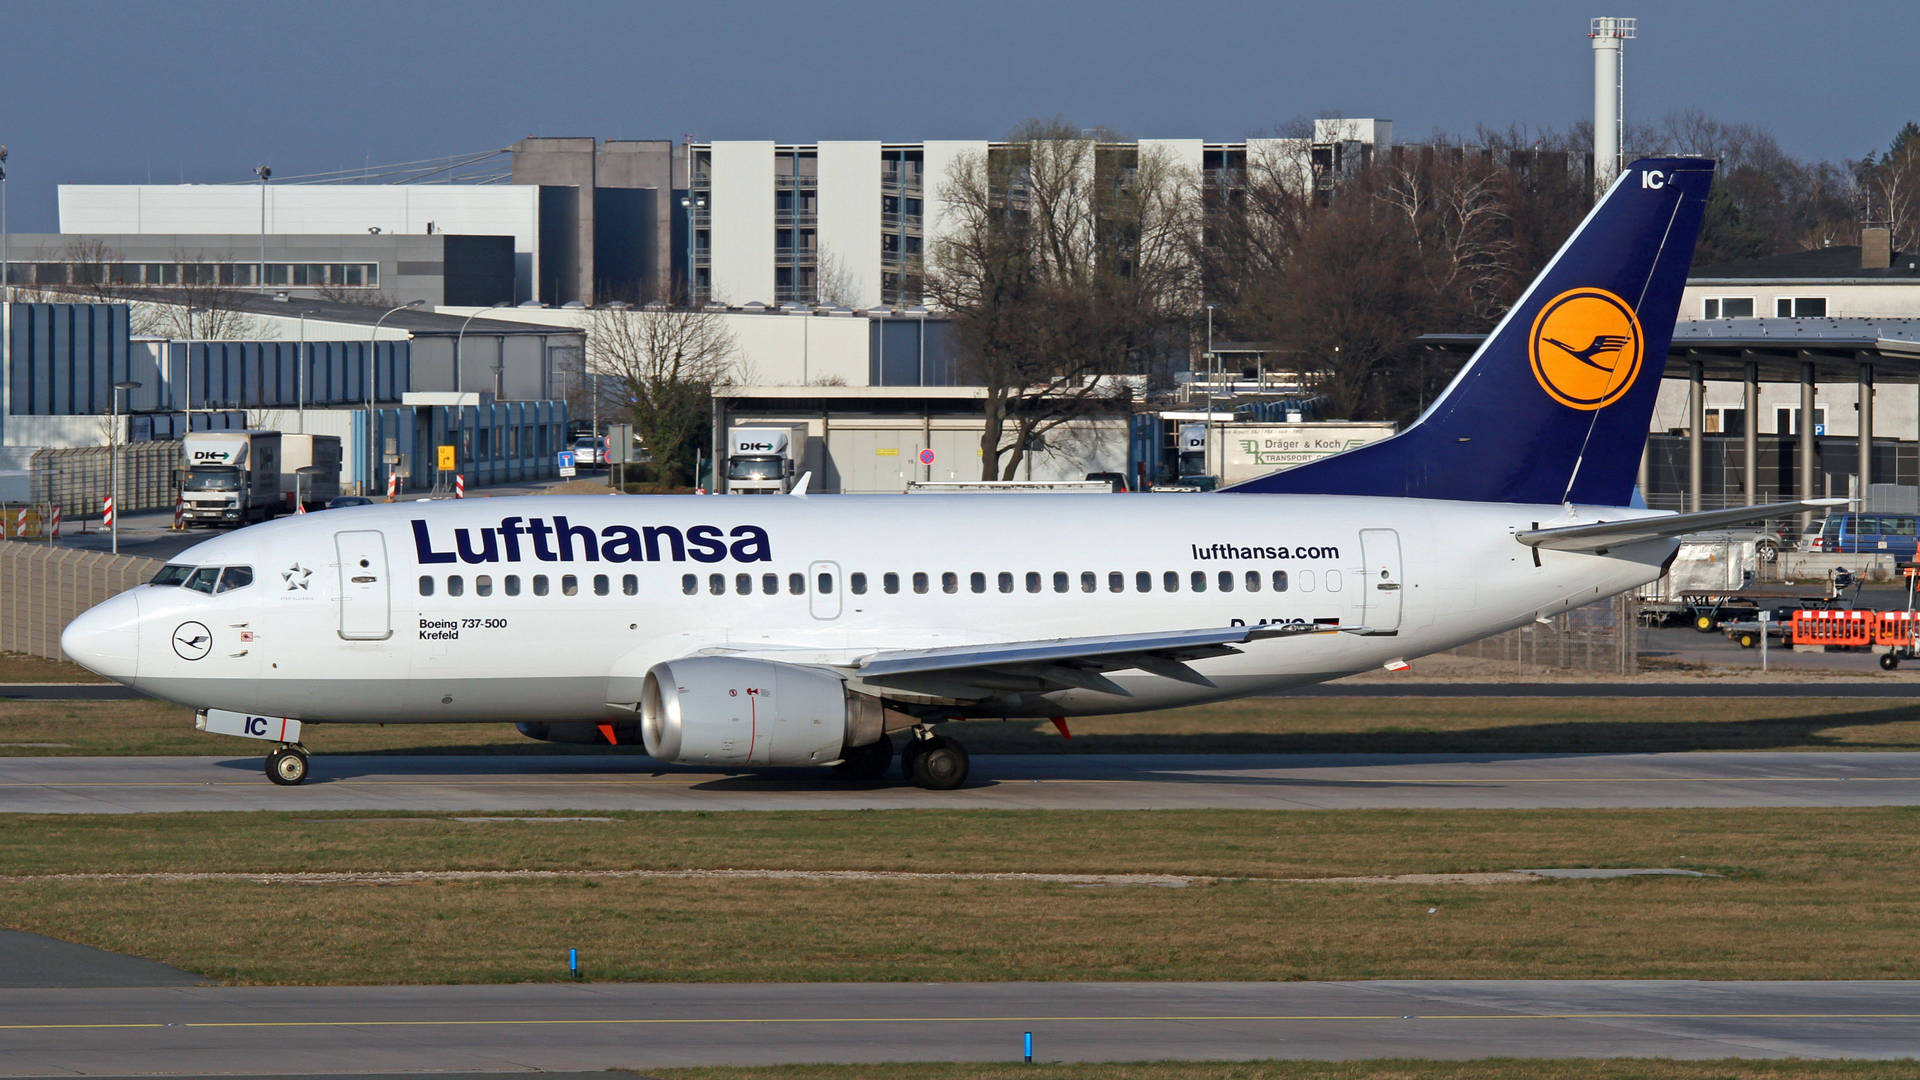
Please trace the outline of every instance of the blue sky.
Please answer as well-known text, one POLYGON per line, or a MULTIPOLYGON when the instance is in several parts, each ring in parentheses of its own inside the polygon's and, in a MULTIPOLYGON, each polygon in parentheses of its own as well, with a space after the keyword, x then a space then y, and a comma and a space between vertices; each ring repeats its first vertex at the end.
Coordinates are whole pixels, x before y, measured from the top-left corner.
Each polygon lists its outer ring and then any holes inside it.
POLYGON ((1642 36, 1627 49, 1628 122, 1686 109, 1769 126, 1790 154, 1847 159, 1881 148, 1920 107, 1911 90, 1912 44, 1920 34, 1920 4, 1882 0, 1821 6, 1798 0, 1699 0, 1683 4, 1354 0, 1309 5, 1157 0, 789 3, 379 2, 116 3, 0 1, 8 60, 0 70, 0 142, 8 145, 12 230, 53 231, 56 184, 246 180, 263 160, 280 176, 484 150, 530 134, 639 138, 898 139, 996 137, 1026 117, 1058 115, 1136 136, 1232 139, 1269 132, 1295 116, 1332 115, 1391 117, 1401 142, 1486 124, 1562 127, 1590 118, 1592 60, 1584 32, 1590 15, 1638 16, 1642 36))

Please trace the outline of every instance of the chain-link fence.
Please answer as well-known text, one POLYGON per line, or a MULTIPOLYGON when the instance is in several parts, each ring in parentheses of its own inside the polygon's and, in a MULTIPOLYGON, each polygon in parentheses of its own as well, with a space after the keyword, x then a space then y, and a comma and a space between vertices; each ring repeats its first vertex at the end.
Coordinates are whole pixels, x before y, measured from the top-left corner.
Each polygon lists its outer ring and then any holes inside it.
POLYGON ((85 551, 53 545, 0 543, 0 650, 63 660, 58 639, 71 620, 92 606, 151 578, 162 564, 158 560, 85 551))
POLYGON ((1548 623, 1536 623, 1451 650, 1449 655, 1499 660, 1586 673, 1629 676, 1639 673, 1638 632, 1632 597, 1624 595, 1554 616, 1548 623))
MULTIPOLYGON (((36 451, 30 461, 31 502, 60 505, 64 519, 71 521, 101 516, 104 499, 112 486, 113 446, 91 446, 36 451)), ((118 447, 120 476, 117 510, 122 513, 171 508, 176 497, 176 472, 183 449, 179 441, 157 441, 125 444, 118 447)))

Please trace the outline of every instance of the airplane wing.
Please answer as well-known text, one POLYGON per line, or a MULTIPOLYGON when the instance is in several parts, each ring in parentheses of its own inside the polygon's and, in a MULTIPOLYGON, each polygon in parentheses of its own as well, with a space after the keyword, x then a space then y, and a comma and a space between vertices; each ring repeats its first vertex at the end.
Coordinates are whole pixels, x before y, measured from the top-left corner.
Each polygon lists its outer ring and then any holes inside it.
POLYGON ((942 697, 971 699, 1012 692, 1042 692, 1080 688, 1128 696, 1123 687, 1103 673, 1134 668, 1203 687, 1214 683, 1188 665, 1190 661, 1240 652, 1235 646, 1256 640, 1336 633, 1367 633, 1366 627, 1325 624, 1272 624, 1264 625, 955 646, 930 649, 878 651, 855 659, 848 667, 852 676, 867 684, 942 697))
POLYGON ((1557 550, 1599 552, 1636 542, 1732 526, 1805 511, 1846 505, 1846 498, 1823 498, 1710 511, 1642 517, 1610 522, 1600 522, 1519 531, 1514 538, 1527 546, 1557 550))

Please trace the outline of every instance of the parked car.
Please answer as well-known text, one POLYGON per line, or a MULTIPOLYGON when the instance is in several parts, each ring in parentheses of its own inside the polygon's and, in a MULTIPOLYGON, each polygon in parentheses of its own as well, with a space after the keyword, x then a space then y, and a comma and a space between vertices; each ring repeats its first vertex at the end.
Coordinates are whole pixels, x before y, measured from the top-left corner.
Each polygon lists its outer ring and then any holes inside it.
POLYGON ((576 467, 582 468, 595 467, 604 467, 607 463, 607 444, 605 438, 591 435, 581 435, 574 440, 573 447, 576 467))
POLYGON ((1875 554, 1884 552, 1903 559, 1913 558, 1920 539, 1920 515, 1909 513, 1864 513, 1847 512, 1828 515, 1810 549, 1817 552, 1850 554, 1863 553, 1875 554))
POLYGON ((1085 475, 1085 481, 1102 481, 1109 482, 1112 486, 1114 493, 1129 493, 1131 489, 1125 474, 1118 472, 1090 472, 1085 475))
POLYGON ((1209 492, 1217 490, 1219 485, 1219 478, 1213 475, 1205 474, 1190 474, 1181 476, 1178 481, 1179 485, 1191 487, 1202 492, 1209 492))
POLYGON ((353 495, 342 495, 329 500, 324 509, 330 510, 358 506, 372 505, 375 501, 369 497, 353 495))

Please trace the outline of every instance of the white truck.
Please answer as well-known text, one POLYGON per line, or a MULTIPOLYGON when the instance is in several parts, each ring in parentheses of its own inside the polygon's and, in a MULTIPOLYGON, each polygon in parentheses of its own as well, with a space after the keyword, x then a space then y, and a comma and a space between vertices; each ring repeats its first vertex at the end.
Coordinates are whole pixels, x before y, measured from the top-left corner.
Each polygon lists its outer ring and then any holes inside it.
POLYGON ((268 520, 281 506, 281 433, 277 431, 245 430, 237 431, 188 433, 183 442, 181 494, 183 520, 187 526, 240 526, 254 520, 268 520))
POLYGON ((321 509, 340 493, 340 479, 343 460, 341 438, 336 436, 283 433, 281 437, 281 499, 283 507, 290 511, 303 504, 309 510, 321 509))
POLYGON ((1110 480, 1059 480, 1054 481, 913 481, 908 483, 905 490, 909 494, 1110 494, 1115 491, 1110 480))
POLYGON ((767 426, 737 427, 729 431, 725 476, 727 494, 785 494, 791 491, 799 470, 799 461, 805 454, 807 431, 805 423, 767 426))

